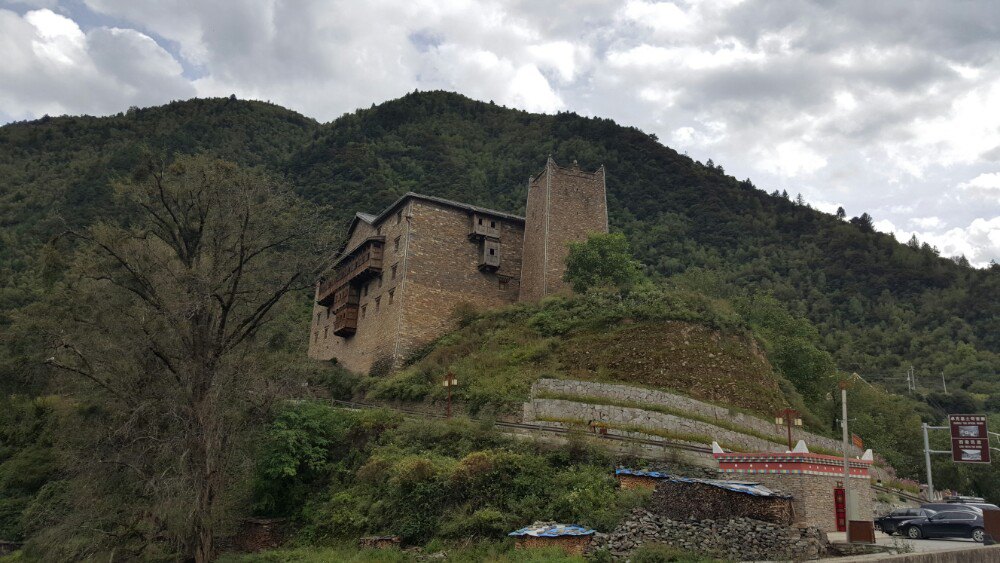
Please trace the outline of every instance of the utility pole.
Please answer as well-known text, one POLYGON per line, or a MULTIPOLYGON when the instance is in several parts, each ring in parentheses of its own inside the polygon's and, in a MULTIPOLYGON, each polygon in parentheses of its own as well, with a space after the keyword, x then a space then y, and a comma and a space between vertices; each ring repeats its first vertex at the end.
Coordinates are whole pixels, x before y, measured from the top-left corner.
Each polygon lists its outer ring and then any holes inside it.
POLYGON ((925 459, 927 476, 928 492, 928 501, 933 503, 934 495, 934 488, 933 484, 929 442, 928 431, 928 426, 927 422, 922 424, 924 447, 925 459))
MULTIPOLYGON (((844 474, 844 490, 845 510, 846 520, 848 524, 848 537, 850 533, 849 523, 853 515, 851 511, 850 475, 849 464, 849 438, 847 416, 847 393, 848 381, 840 381, 839 386, 841 391, 842 413, 841 419, 843 439, 843 450, 844 460, 843 464, 844 474)), ((847 540, 850 541, 850 536, 847 540)))

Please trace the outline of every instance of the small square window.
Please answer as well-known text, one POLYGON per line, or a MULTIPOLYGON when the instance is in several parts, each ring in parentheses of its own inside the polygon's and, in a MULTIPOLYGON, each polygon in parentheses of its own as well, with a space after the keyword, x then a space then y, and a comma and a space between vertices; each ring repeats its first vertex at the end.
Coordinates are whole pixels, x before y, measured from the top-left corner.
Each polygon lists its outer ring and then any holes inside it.
POLYGON ((375 300, 375 310, 377 313, 380 309, 380 303, 381 297, 377 297, 375 300))
POLYGON ((478 223, 479 225, 483 225, 483 220, 482 218, 478 218, 478 223))
POLYGON ((490 223, 490 227, 493 228, 497 227, 496 226, 496 222, 495 221, 491 221, 490 223))
POLYGON ((489 254, 491 255, 495 255, 495 248, 490 248, 489 250, 489 254))
POLYGON ((399 250, 400 242, 400 238, 402 237, 397 236, 394 240, 394 250, 397 251, 399 250))
POLYGON ((327 339, 328 335, 328 329, 326 326, 324 329, 324 339, 327 339))
POLYGON ((395 263, 391 268, 391 275, 390 279, 394 279, 396 278, 397 270, 397 266, 395 263))
POLYGON ((394 298, 394 289, 388 292, 388 303, 389 305, 393 304, 394 298))
POLYGON ((363 320, 366 316, 367 305, 361 307, 361 317, 363 320))
POLYGON ((505 290, 507 289, 509 285, 509 281, 508 279, 504 277, 500 277, 498 280, 499 289, 501 290, 505 290))
POLYGON ((326 318, 329 319, 331 312, 331 308, 328 307, 326 310, 326 318))

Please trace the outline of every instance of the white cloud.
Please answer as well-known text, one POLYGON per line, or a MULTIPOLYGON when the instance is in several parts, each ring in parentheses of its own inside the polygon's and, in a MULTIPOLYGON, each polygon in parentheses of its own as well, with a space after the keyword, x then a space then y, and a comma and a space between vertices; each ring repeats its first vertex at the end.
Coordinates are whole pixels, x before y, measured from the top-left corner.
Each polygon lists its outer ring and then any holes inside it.
POLYGON ((790 178, 814 172, 827 164, 827 159, 801 141, 786 141, 774 147, 761 149, 760 154, 759 166, 769 172, 790 178))
POLYGON ((910 222, 918 228, 921 229, 936 229, 944 226, 944 222, 938 217, 934 216, 928 217, 914 217, 910 222))
MULTIPOLYGON (((993 192, 1000 191, 1000 173, 983 173, 970 180, 959 185, 961 189, 968 191, 993 192)), ((993 194, 999 196, 1000 194, 993 194)))
POLYGON ((145 105, 194 96, 194 88, 183 78, 181 65, 151 38, 137 31, 99 27, 84 32, 73 20, 46 9, 27 11, 23 16, 7 10, 0 10, 0 50, 5 60, 0 67, 0 111, 13 118, 68 113, 114 113, 135 105, 145 105))

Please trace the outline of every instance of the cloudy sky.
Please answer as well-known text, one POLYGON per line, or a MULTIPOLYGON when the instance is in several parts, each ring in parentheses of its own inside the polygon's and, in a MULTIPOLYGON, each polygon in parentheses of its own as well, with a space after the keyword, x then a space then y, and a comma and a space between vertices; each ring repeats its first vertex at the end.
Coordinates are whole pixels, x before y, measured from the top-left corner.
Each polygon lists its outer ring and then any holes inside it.
POLYGON ((673 2, 581 0, 550 1, 360 0, 0 0, 0 122, 63 114, 105 114, 197 96, 235 95, 272 101, 323 121, 419 89, 446 89, 539 113, 564 110, 604 117, 654 133, 666 144, 703 161, 710 158, 741 179, 750 177, 758 187, 801 193, 813 206, 831 212, 842 204, 850 216, 870 212, 878 228, 906 241, 913 233, 948 256, 963 254, 978 266, 1000 258, 1000 6, 994 0, 804 1, 677 0, 673 2))

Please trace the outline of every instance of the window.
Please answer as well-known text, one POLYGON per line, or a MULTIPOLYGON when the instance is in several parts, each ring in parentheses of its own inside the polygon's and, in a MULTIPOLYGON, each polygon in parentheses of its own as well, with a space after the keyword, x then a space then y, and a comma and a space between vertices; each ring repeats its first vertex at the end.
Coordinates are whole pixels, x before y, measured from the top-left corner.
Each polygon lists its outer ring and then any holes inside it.
POLYGON ((365 284, 363 287, 363 296, 367 296, 368 294, 369 287, 370 283, 365 283, 365 284))
POLYGON ((397 270, 397 264, 393 264, 391 268, 391 275, 390 279, 394 279, 396 278, 397 270))
POLYGON ((328 335, 328 328, 326 327, 324 327, 324 339, 327 339, 328 335))
POLYGON ((367 305, 361 307, 361 317, 363 320, 366 316, 367 305))
POLYGON ((381 289, 383 280, 381 274, 378 278, 378 282, 377 287, 379 289, 381 289))
POLYGON ((508 289, 509 283, 509 279, 505 277, 499 277, 498 280, 499 289, 504 290, 508 289))
POLYGON ((315 331, 314 334, 314 342, 318 342, 318 331, 315 331))
POLYGON ((489 249, 489 255, 494 256, 496 253, 496 249, 492 247, 490 248, 489 249))
POLYGON ((480 216, 480 218, 478 218, 478 223, 479 225, 483 225, 483 220, 480 216))
POLYGON ((400 238, 402 237, 397 236, 394 240, 394 250, 397 251, 399 250, 400 242, 400 238))
POLYGON ((321 320, 321 312, 319 312, 318 314, 317 312, 316 319, 316 320, 318 324, 321 320))
POLYGON ((402 216, 402 212, 401 210, 397 212, 396 217, 396 224, 398 224, 401 222, 402 216))
POLYGON ((331 312, 331 308, 328 307, 326 310, 326 318, 329 319, 331 312))
POLYGON ((496 223, 495 221, 491 221, 490 223, 490 227, 492 228, 496 228, 496 223))
POLYGON ((394 288, 393 290, 389 290, 388 295, 388 303, 389 305, 393 304, 394 300, 394 288))
POLYGON ((375 300, 375 310, 377 313, 380 309, 380 303, 381 297, 377 297, 375 300))

